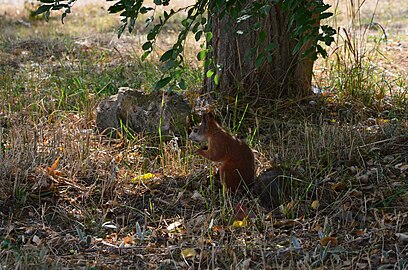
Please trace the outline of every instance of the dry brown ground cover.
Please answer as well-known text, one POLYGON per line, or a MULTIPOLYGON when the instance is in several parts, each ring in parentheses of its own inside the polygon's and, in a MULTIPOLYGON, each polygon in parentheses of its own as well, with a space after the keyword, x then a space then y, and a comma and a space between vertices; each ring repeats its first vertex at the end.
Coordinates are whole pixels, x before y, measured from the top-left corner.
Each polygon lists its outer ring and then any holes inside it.
MULTIPOLYGON (((333 24, 339 28, 341 34, 330 51, 330 58, 316 62, 315 84, 323 93, 302 101, 275 102, 268 108, 250 106, 238 133, 248 138, 257 154, 258 172, 278 162, 292 172, 291 180, 296 188, 292 200, 273 212, 263 209, 249 193, 231 197, 211 184, 212 164, 194 155, 195 147, 183 136, 162 141, 156 134, 126 134, 118 139, 108 139, 95 132, 95 108, 99 101, 125 86, 149 90, 160 75, 157 60, 139 61, 139 46, 143 39, 143 27, 135 34, 116 39, 117 18, 107 15, 105 9, 90 7, 78 9, 68 17, 65 26, 56 18, 47 23, 40 19, 29 19, 28 10, 0 9, 0 171, 0 269, 63 269, 67 268, 120 269, 408 269, 408 136, 407 107, 408 33, 407 22, 408 4, 404 1, 380 1, 378 5, 367 3, 352 17, 353 9, 343 1, 333 24), (245 205, 247 217, 235 209, 238 203, 245 205)), ((197 90, 201 84, 201 70, 195 60, 193 43, 187 54, 189 60, 188 89, 197 90)), ((234 130, 245 106, 239 103, 226 108, 220 108, 224 113, 220 119, 227 128, 234 130)), ((170 35, 159 46, 157 54, 172 41, 170 35)), ((168 28, 169 33, 177 33, 176 22, 168 28)), ((196 98, 192 92, 184 93, 189 100, 196 98)))

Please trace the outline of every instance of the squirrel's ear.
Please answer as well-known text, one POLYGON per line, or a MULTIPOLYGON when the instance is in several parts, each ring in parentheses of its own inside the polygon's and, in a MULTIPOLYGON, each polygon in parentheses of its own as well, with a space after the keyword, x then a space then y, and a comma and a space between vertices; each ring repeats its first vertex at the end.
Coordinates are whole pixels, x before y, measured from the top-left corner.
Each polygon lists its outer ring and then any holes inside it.
POLYGON ((215 119, 214 108, 213 106, 208 106, 206 110, 206 114, 210 117, 214 119, 215 119))
POLYGON ((214 119, 214 115, 211 113, 207 112, 203 114, 202 119, 202 125, 206 128, 204 129, 208 129, 209 123, 210 121, 214 119))
POLYGON ((208 113, 204 113, 202 116, 202 124, 205 126, 207 126, 209 118, 208 120, 208 113))

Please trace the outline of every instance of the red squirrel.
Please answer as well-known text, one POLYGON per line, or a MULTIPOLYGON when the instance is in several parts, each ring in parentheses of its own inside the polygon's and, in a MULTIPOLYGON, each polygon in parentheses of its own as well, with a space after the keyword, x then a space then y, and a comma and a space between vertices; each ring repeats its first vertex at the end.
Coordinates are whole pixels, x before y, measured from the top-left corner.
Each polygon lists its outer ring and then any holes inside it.
POLYGON ((253 183, 255 175, 255 166, 254 155, 252 151, 246 143, 232 136, 223 129, 216 121, 212 112, 207 112, 202 116, 202 120, 199 126, 194 128, 189 136, 189 139, 196 142, 203 143, 207 142, 208 146, 197 150, 198 154, 212 161, 220 162, 219 173, 221 182, 228 190, 235 191, 244 185, 242 184, 249 185, 253 183))

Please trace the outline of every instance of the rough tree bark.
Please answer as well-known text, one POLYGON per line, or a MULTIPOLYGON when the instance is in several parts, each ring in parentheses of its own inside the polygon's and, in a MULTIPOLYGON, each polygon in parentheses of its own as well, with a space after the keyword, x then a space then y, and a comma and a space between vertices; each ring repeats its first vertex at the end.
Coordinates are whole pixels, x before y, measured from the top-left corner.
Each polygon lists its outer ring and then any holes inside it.
POLYGON ((257 52, 250 56, 250 50, 258 45, 259 31, 250 31, 252 25, 257 22, 257 18, 252 18, 237 24, 232 22, 231 18, 226 15, 222 17, 217 14, 212 14, 211 18, 212 22, 213 37, 210 44, 213 48, 211 56, 215 63, 222 67, 219 79, 219 84, 215 85, 213 78, 205 77, 203 91, 207 93, 216 92, 229 96, 244 95, 253 99, 267 99, 283 97, 306 96, 311 93, 312 70, 314 61, 310 57, 302 58, 302 53, 309 48, 310 44, 305 44, 297 54, 293 55, 292 52, 298 40, 291 39, 291 33, 288 29, 290 14, 282 11, 282 7, 278 4, 271 7, 269 14, 262 22, 261 28, 266 34, 266 39, 262 44, 266 45, 272 42, 277 46, 272 50, 272 62, 265 61, 259 68, 255 68, 257 56, 266 48, 258 48, 257 52), (240 35, 236 33, 240 28, 247 33, 240 35))

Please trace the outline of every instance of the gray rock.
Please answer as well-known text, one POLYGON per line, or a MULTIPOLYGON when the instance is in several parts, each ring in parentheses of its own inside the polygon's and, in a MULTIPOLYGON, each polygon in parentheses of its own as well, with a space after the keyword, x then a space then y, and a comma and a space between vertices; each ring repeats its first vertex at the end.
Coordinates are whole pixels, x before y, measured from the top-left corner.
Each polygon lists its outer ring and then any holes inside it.
POLYGON ((102 101, 97 108, 96 123, 99 132, 113 136, 116 136, 116 130, 120 130, 122 125, 133 132, 154 133, 158 133, 160 125, 162 135, 179 135, 185 130, 191 111, 189 104, 183 100, 182 96, 174 93, 167 94, 162 92, 154 92, 150 94, 137 90, 126 87, 121 87, 116 95, 111 96, 107 99, 102 101))

